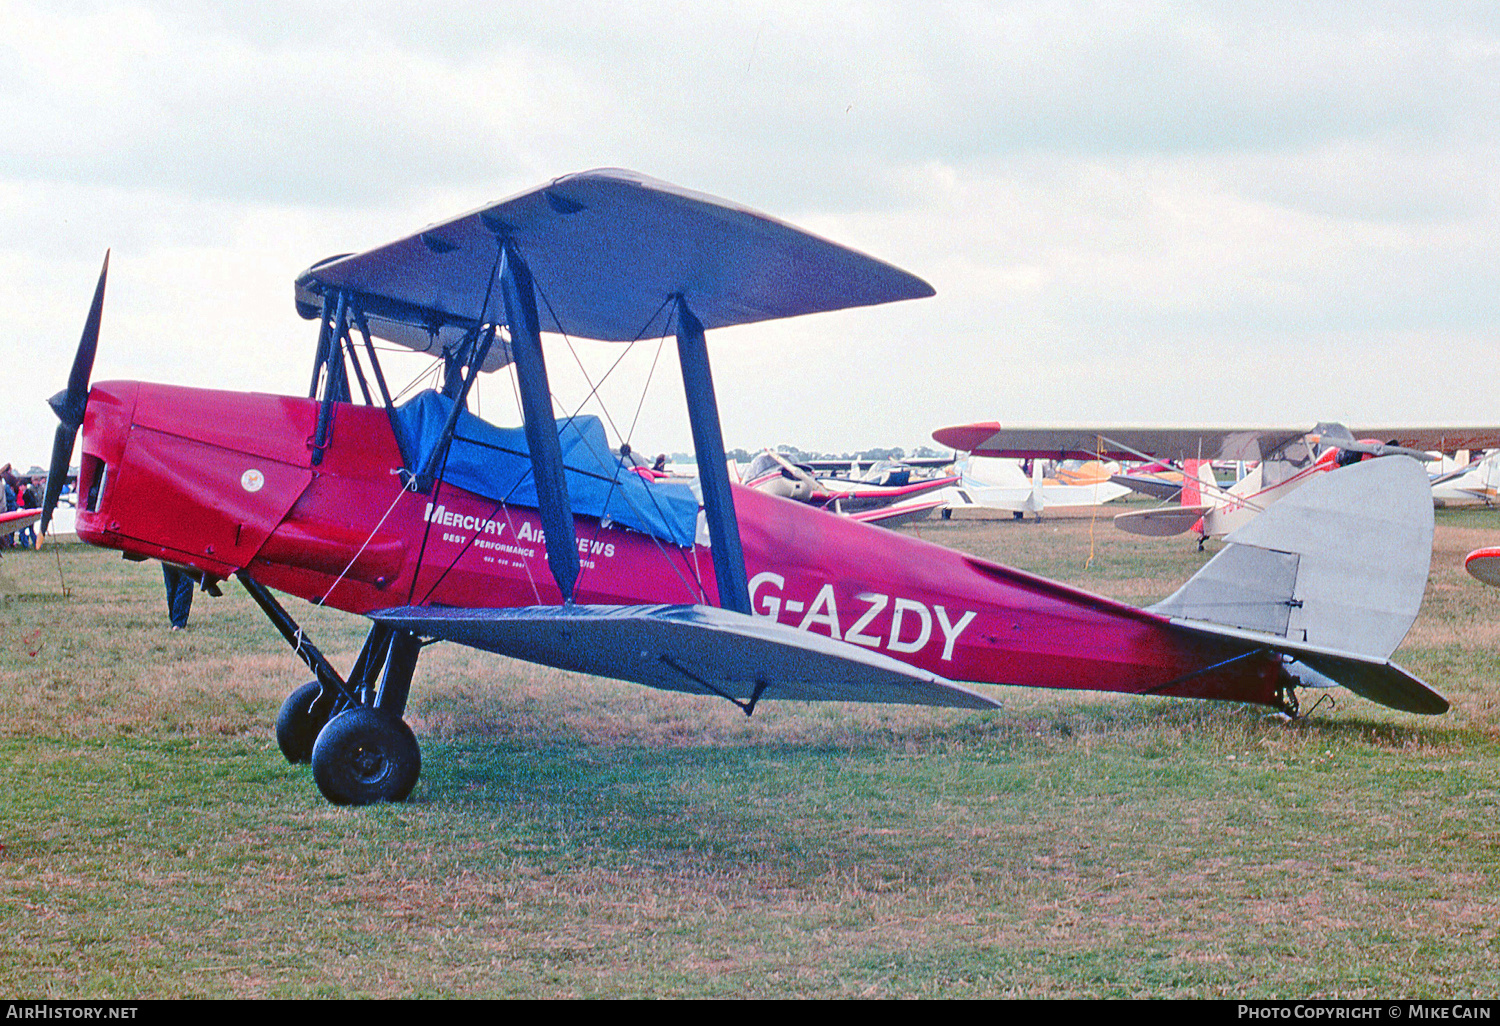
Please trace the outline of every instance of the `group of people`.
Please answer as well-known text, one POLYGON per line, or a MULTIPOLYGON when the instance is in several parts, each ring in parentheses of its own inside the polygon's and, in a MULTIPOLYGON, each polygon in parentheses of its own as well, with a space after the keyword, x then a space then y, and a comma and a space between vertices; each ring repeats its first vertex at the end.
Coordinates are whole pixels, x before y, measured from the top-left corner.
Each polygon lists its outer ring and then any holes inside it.
MULTIPOLYGON (((0 470, 0 482, 3 486, 4 512, 39 508, 42 503, 42 487, 45 480, 17 474, 8 462, 0 470)), ((37 544, 37 535, 32 525, 0 540, 0 548, 35 548, 37 544)))

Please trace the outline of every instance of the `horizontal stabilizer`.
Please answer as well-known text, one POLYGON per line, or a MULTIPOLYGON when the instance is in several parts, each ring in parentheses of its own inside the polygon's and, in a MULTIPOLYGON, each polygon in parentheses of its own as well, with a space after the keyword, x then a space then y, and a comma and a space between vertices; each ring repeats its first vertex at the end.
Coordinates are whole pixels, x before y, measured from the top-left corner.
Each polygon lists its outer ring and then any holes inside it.
POLYGON ((1180 473, 1175 479, 1146 474, 1116 474, 1111 476, 1111 482, 1124 486, 1133 491, 1163 501, 1173 501, 1179 497, 1183 487, 1180 473))
POLYGON ((0 514, 0 537, 11 535, 38 522, 42 516, 42 511, 38 509, 21 509, 7 513, 0 514))
POLYGON ((1118 514, 1114 518, 1114 525, 1121 530, 1138 535, 1153 537, 1168 537, 1186 532, 1213 507, 1205 505, 1192 506, 1171 506, 1118 514))
POLYGON ((886 656, 847 643, 728 610, 698 605, 596 606, 578 605, 493 609, 485 608, 399 607, 369 614, 373 620, 423 635, 571 671, 631 681, 666 690, 721 695, 744 703, 758 698, 810 701, 851 701, 987 709, 1000 707, 995 700, 886 656))
POLYGON ((935 497, 923 497, 883 507, 848 514, 850 519, 894 529, 931 518, 933 512, 947 505, 947 499, 941 496, 935 497))
POLYGON ((1288 667, 1293 676, 1298 676, 1298 663, 1328 680, 1303 680, 1310 686, 1327 686, 1330 682, 1339 684, 1370 700, 1402 711, 1433 715, 1445 713, 1450 707, 1448 700, 1420 679, 1389 660, 1319 647, 1270 636, 1254 631, 1231 628, 1195 621, 1172 619, 1174 624, 1197 633, 1261 642, 1268 648, 1290 657, 1295 661, 1288 667))
POLYGON ((1465 565, 1468 572, 1478 580, 1493 587, 1500 587, 1500 547, 1486 547, 1475 550, 1467 555, 1465 565))

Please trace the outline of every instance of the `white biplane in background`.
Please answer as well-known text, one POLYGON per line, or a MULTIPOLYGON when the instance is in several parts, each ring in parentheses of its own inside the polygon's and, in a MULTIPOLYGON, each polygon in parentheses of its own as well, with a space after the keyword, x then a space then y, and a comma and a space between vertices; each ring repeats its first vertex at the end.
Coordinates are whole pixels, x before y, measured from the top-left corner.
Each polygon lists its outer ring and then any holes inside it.
POLYGON ((1170 461, 1183 467, 1182 502, 1118 515, 1113 523, 1126 532, 1162 537, 1196 530, 1200 540, 1222 537, 1240 527, 1319 474, 1370 457, 1401 454, 1427 462, 1430 453, 1491 448, 1500 445, 1500 427, 1450 428, 1362 428, 1353 432, 1339 424, 1324 423, 1308 428, 1002 428, 998 423, 981 423, 940 429, 932 436, 942 444, 980 456, 1027 458, 1170 461), (1219 487, 1210 467, 1214 461, 1234 461, 1253 465, 1248 473, 1228 489, 1219 487))

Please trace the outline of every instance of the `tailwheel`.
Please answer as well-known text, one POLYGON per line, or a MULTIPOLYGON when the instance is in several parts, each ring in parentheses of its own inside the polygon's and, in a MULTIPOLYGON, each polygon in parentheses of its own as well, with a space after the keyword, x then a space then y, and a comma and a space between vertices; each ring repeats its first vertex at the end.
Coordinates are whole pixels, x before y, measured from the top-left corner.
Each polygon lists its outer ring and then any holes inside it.
POLYGON ((361 706, 344 711, 333 717, 318 735, 311 752, 313 775, 321 792, 331 803, 343 805, 365 805, 384 801, 399 802, 409 795, 420 773, 421 763, 419 746, 411 730, 403 720, 377 708, 361 706))
POLYGON ((291 693, 282 705, 275 721, 275 733, 278 746, 287 760, 294 765, 310 762, 315 741, 328 720, 328 715, 313 708, 322 690, 318 681, 314 680, 301 686, 291 693))
POLYGON ((1288 720, 1293 721, 1298 719, 1300 715, 1300 704, 1295 687, 1288 676, 1276 695, 1276 704, 1277 712, 1288 720))

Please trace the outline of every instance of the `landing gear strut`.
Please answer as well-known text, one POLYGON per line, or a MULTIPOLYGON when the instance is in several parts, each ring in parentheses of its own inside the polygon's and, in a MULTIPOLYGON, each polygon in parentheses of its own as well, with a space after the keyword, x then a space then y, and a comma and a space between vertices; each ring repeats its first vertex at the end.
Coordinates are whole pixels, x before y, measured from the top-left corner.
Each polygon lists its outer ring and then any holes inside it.
POLYGON ((1298 701, 1298 690, 1290 684, 1277 691, 1277 711, 1293 721, 1302 714, 1302 703, 1298 701))
POLYGON ((278 745, 290 763, 311 762, 315 781, 326 798, 335 804, 356 805, 405 800, 421 772, 420 750, 412 731, 402 719, 417 659, 424 644, 413 632, 383 624, 374 624, 346 682, 265 587, 243 571, 238 576, 255 601, 316 677, 295 690, 282 705, 275 723, 278 745))

